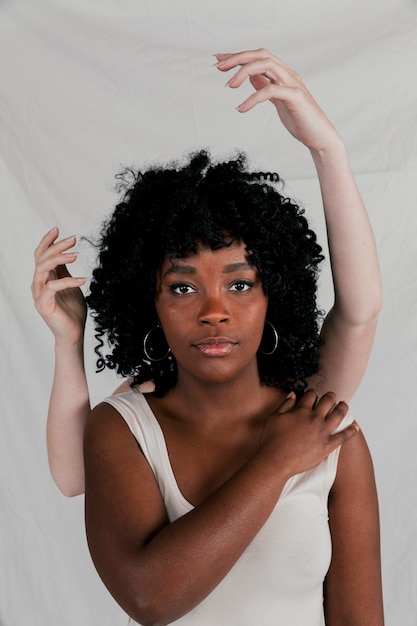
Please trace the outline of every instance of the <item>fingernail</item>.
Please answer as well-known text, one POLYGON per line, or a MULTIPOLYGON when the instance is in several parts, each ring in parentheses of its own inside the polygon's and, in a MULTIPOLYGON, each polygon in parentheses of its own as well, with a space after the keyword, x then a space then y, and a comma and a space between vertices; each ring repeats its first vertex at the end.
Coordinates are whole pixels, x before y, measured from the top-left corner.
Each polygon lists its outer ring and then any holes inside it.
POLYGON ((75 241, 76 240, 76 236, 74 235, 69 237, 68 237, 63 240, 65 242, 75 241))
POLYGON ((61 255, 66 256, 68 257, 73 256, 77 257, 78 256, 78 252, 76 251, 72 252, 62 252, 61 255))
POLYGON ((352 424, 357 432, 360 432, 361 429, 359 425, 355 420, 352 424))
POLYGON ((54 226, 47 232, 51 233, 56 230, 57 230, 58 227, 56 226, 54 226))

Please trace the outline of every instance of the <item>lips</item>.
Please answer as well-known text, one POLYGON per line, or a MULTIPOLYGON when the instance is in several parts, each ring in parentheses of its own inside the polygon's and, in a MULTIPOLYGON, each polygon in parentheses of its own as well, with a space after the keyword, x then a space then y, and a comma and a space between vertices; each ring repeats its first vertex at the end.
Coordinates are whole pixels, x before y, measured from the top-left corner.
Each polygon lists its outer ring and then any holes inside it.
POLYGON ((225 356, 231 352, 236 344, 236 342, 226 337, 208 337, 192 345, 202 354, 209 356, 225 356))

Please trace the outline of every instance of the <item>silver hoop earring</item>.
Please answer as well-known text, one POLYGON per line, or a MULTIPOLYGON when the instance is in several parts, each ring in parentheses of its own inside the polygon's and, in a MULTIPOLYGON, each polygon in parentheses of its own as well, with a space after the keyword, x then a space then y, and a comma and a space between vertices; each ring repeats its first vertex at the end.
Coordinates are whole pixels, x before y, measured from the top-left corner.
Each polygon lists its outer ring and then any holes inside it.
POLYGON ((272 355, 276 350, 279 344, 279 337, 278 333, 272 323, 267 320, 265 320, 265 324, 264 333, 262 337, 261 342, 259 347, 259 351, 263 354, 267 356, 272 355), (268 351, 264 349, 261 348, 263 342, 265 342, 265 338, 264 337, 266 325, 270 328, 272 333, 273 345, 272 349, 268 351))
MULTIPOLYGON (((158 325, 149 330, 145 336, 143 340, 143 351, 147 359, 153 362, 158 362, 163 360, 168 357, 171 351, 171 347, 167 346, 167 350, 165 354, 160 357, 155 356, 155 348, 147 344, 152 333, 159 330, 162 335, 161 340, 162 338, 165 343, 167 345, 165 337, 162 327, 158 325), (152 353, 154 354, 152 357, 152 353)), ((156 351, 160 345, 156 342, 156 351)))

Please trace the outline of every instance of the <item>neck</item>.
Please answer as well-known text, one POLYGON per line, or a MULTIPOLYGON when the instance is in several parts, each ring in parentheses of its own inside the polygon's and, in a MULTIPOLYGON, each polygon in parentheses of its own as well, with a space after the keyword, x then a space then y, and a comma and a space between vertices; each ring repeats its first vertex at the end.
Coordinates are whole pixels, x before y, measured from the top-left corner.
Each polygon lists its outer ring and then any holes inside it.
POLYGON ((252 416, 265 411, 267 407, 278 406, 283 400, 285 396, 280 390, 262 385, 257 369, 255 373, 248 373, 236 379, 220 383, 208 383, 193 379, 185 373, 179 373, 177 384, 167 395, 167 399, 175 404, 182 414, 186 413, 191 419, 195 419, 200 423, 205 421, 211 424, 240 421, 246 416, 252 416))

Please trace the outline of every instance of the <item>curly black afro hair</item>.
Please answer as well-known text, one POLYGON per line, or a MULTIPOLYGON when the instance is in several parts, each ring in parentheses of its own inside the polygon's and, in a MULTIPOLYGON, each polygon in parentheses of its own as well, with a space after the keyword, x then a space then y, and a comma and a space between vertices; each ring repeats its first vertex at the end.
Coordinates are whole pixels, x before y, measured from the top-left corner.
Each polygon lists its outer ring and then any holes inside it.
POLYGON ((114 368, 123 376, 133 377, 134 385, 151 380, 155 383, 155 393, 161 396, 175 384, 177 376, 176 360, 171 353, 160 362, 150 361, 143 352, 143 341, 146 333, 157 324, 155 304, 156 271, 166 256, 183 258, 197 250, 199 243, 214 249, 227 245, 231 238, 245 243, 252 262, 260 272, 263 286, 268 296, 267 320, 273 324, 279 333, 279 347, 270 357, 258 352, 259 373, 263 383, 288 391, 302 392, 306 385, 306 379, 319 370, 319 313, 316 302, 318 264, 323 260, 321 249, 299 206, 278 191, 280 180, 276 173, 255 173, 248 171, 245 154, 240 154, 225 162, 214 163, 204 150, 191 154, 186 164, 171 163, 167 166, 155 166, 143 172, 126 171, 121 175, 123 196, 109 220, 104 224, 99 244, 99 264, 94 271, 87 303, 92 310, 97 332, 97 369, 114 368), (104 335, 112 352, 104 356, 104 335))

